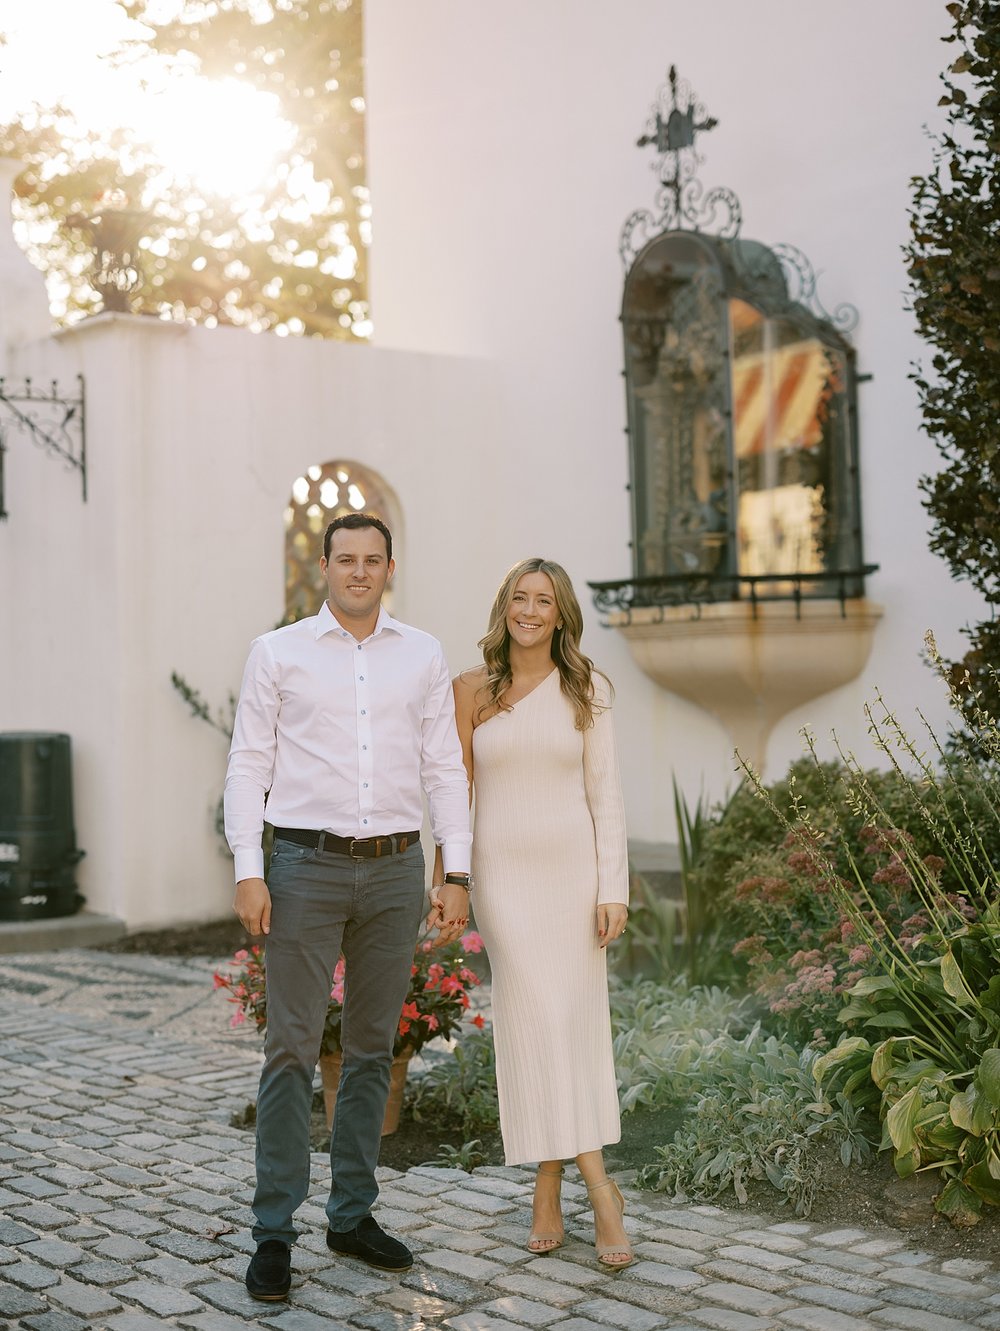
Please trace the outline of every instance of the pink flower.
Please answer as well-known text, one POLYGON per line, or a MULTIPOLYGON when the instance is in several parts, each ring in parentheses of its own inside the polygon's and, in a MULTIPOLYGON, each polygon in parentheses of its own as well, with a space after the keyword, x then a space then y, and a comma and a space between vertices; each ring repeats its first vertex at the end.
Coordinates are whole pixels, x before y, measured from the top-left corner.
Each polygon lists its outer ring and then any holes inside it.
POLYGON ((430 1031, 436 1031, 439 1027, 440 1023, 437 1017, 432 1013, 422 1017, 430 1031))
POLYGON ((472 953, 478 953, 482 951, 484 947, 483 941, 478 932, 470 931, 461 938, 461 946, 463 950, 472 953))
POLYGON ((231 1027, 237 1027, 243 1024, 246 1019, 245 1013, 241 1009, 237 1009, 232 1016, 230 1023, 231 1027))
POLYGON ((449 975, 442 980, 440 986, 440 990, 443 995, 461 994, 463 990, 463 986, 461 981, 457 976, 449 975))
POLYGON ((466 983, 474 986, 479 983, 479 977, 467 967, 463 967, 459 973, 462 980, 466 983))
POLYGON ((869 946, 865 944, 861 944, 850 951, 848 958, 849 962, 854 965, 861 964, 869 960, 872 954, 869 946))
POLYGON ((248 951, 244 949, 240 949, 234 953, 234 961, 242 963, 248 959, 249 955, 248 951))

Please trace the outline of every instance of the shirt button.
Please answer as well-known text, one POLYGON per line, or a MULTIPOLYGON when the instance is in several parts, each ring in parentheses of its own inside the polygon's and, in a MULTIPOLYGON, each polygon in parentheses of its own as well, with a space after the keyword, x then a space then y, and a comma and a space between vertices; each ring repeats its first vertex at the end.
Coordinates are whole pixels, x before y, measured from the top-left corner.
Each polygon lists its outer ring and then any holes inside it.
POLYGON ((360 682, 364 682, 364 677, 363 675, 359 675, 359 680, 360 682))
POLYGON ((364 743, 361 747, 363 751, 366 751, 368 746, 364 743))
POLYGON ((364 782, 363 784, 363 788, 367 789, 369 784, 368 782, 364 782))
POLYGON ((367 817, 362 820, 363 824, 363 825, 367 825, 368 821, 367 817))
POLYGON ((359 643, 357 650, 360 652, 362 649, 362 645, 360 644, 359 643))
POLYGON ((361 715, 364 716, 366 715, 366 709, 361 709, 361 715))

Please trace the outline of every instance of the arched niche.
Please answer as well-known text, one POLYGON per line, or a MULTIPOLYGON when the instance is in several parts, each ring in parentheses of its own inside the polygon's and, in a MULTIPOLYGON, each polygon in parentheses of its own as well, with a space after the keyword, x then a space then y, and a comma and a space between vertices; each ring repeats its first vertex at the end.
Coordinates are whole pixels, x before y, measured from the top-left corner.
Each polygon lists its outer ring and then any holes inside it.
MULTIPOLYGON (((326 586, 319 566, 323 535, 329 523, 338 517, 357 512, 370 512, 384 521, 396 541, 401 527, 398 501, 385 479, 373 469, 357 461, 340 458, 310 465, 294 481, 284 514, 285 536, 285 622, 292 622, 315 613, 326 596, 326 586)), ((383 599, 388 610, 392 610, 392 584, 383 599)))

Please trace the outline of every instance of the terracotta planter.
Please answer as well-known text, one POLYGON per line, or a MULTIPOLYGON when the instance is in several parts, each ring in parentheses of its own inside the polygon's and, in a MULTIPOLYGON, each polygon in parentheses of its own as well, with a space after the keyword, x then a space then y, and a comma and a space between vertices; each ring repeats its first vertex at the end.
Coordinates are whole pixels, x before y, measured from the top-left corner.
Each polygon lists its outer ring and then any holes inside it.
MULTIPOLYGON (((382 1128, 381 1135, 388 1135, 396 1131, 398 1127, 409 1063, 413 1051, 408 1051, 394 1058, 391 1066, 389 1092, 382 1128)), ((327 1127, 331 1129, 342 1067, 342 1055, 340 1051, 321 1055, 319 1060, 322 1082, 327 1127)))

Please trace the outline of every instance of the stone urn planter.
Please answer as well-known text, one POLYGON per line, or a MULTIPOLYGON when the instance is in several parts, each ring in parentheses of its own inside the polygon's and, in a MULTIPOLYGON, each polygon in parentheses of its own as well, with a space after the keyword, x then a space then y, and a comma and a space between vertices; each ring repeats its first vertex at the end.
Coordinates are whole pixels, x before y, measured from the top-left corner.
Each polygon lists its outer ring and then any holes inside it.
MULTIPOLYGON (((408 1050, 394 1058, 391 1066, 389 1092, 381 1132, 382 1136, 394 1133, 398 1128, 409 1064, 413 1051, 408 1050)), ((342 1054, 339 1050, 333 1053, 320 1055, 319 1063, 322 1080, 327 1129, 331 1129, 342 1067, 342 1054)))

